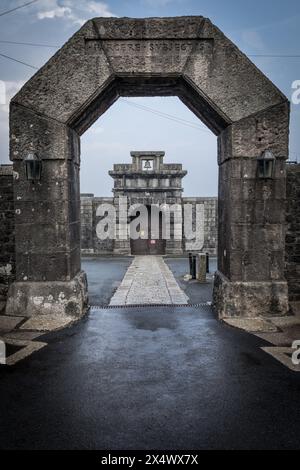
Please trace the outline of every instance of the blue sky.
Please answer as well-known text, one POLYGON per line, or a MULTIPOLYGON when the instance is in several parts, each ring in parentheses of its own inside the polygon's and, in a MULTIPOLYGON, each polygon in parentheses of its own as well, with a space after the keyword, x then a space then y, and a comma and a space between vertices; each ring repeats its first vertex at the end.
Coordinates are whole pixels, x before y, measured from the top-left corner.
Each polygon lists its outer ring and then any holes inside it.
MULTIPOLYGON (((87 19, 97 16, 127 16, 131 17, 201 15, 209 18, 248 55, 300 55, 299 27, 300 15, 300 2, 296 0, 254 0, 250 2, 241 0, 112 0, 104 2, 96 0, 40 0, 32 5, 0 18, 0 41, 13 41, 61 46, 80 26, 87 19)), ((119 101, 82 137, 82 159, 81 188, 83 192, 93 192, 98 195, 110 195, 111 182, 107 172, 115 162, 128 162, 130 149, 141 150, 154 149, 166 151, 166 162, 182 162, 189 173, 184 182, 185 195, 217 196, 216 139, 192 113, 176 98, 140 98, 119 101), (129 105, 131 101, 189 121, 190 125, 183 125, 129 105)), ((258 67, 291 99, 292 82, 300 79, 300 58, 250 57, 258 67)), ((30 78, 35 70, 0 56, 0 80, 5 81, 8 98, 14 95, 21 85, 30 78)), ((19 45, 13 45, 0 42, 0 53, 39 67, 49 59, 56 49, 19 45)), ((299 131, 300 105, 292 105, 290 159, 300 159, 300 135, 299 131)), ((8 163, 8 105, 0 105, 0 163, 8 163)), ((0 0, 0 13, 26 2, 26 0, 0 0)))

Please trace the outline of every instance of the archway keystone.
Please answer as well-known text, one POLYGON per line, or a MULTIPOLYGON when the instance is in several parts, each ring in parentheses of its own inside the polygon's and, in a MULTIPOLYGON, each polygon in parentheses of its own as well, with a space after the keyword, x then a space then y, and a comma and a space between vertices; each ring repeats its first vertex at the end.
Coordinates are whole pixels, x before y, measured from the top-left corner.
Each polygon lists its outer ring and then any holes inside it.
POLYGON ((218 137, 219 189, 219 239, 218 270, 215 283, 214 302, 220 316, 242 315, 247 316, 285 314, 288 309, 287 285, 284 276, 284 235, 285 161, 288 157, 289 104, 287 99, 222 32, 207 19, 202 17, 136 19, 95 18, 87 22, 21 90, 11 102, 10 125, 10 155, 17 176, 14 187, 16 218, 16 281, 10 289, 6 313, 32 316, 36 314, 83 315, 87 305, 86 278, 80 267, 80 200, 79 181, 80 159, 80 136, 121 96, 178 96, 218 137), (271 149, 276 158, 275 178, 267 181, 256 179, 257 158, 265 149, 271 149), (43 160, 42 180, 34 184, 26 179, 24 159, 31 150, 43 160))

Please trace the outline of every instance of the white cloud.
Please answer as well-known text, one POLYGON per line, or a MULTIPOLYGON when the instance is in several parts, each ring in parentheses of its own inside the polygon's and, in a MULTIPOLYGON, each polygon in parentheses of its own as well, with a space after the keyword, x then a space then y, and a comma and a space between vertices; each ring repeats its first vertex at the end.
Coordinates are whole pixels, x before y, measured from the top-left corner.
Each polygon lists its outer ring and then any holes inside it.
POLYGON ((9 145, 9 103, 11 99, 19 90, 23 86, 24 82, 22 81, 4 81, 5 89, 5 104, 0 104, 0 164, 5 163, 9 163, 8 151, 9 145))
POLYGON ((109 17, 117 17, 117 15, 112 12, 108 4, 104 2, 93 0, 80 3, 74 0, 45 0, 42 5, 37 5, 38 10, 37 13, 37 18, 40 20, 50 20, 59 18, 70 21, 74 24, 82 25, 90 18, 94 16, 109 17))
POLYGON ((60 0, 45 0, 40 3, 38 2, 36 6, 37 12, 37 16, 38 20, 50 20, 58 18, 68 18, 72 17, 72 8, 71 1, 69 6, 64 2, 60 0))
MULTIPOLYGON (((24 82, 22 81, 4 81, 3 83, 3 87, 5 91, 5 103, 1 100, 0 111, 5 114, 5 119, 7 119, 7 115, 9 112, 9 105, 10 101, 13 97, 20 89, 24 84, 24 82)), ((8 121, 7 124, 8 126, 8 121)))
POLYGON ((176 3, 180 0, 142 0, 142 3, 148 6, 153 7, 163 7, 169 5, 167 4, 176 3))
POLYGON ((51 10, 43 11, 38 13, 38 17, 41 21, 43 19, 47 19, 60 18, 66 16, 70 16, 71 12, 71 9, 67 7, 58 7, 51 10))
POLYGON ((115 17, 118 15, 113 14, 110 10, 108 5, 106 3, 102 2, 90 1, 87 5, 87 10, 90 12, 95 14, 100 17, 115 17))

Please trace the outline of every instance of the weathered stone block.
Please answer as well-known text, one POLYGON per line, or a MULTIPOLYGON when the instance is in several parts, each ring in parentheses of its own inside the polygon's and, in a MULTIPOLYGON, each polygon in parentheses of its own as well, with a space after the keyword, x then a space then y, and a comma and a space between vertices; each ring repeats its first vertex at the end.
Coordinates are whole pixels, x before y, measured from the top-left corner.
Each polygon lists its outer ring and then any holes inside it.
POLYGON ((50 254, 45 252, 41 253, 24 253, 16 252, 16 277, 17 281, 33 281, 37 282, 48 281, 56 281, 54 280, 65 281, 71 279, 70 264, 70 253, 67 251, 59 253, 55 251, 50 254))
POLYGON ((235 316, 242 317, 274 316, 287 315, 289 310, 288 299, 288 289, 286 281, 262 282, 231 282, 219 272, 216 272, 213 299, 214 306, 220 318, 235 317, 235 316))
POLYGON ((42 253, 55 253, 64 251, 68 247, 70 246, 68 240, 67 235, 70 229, 65 223, 60 224, 56 223, 54 224, 36 223, 22 224, 18 223, 16 226, 16 247, 18 253, 40 253, 42 258, 42 253), (40 246, 44 247, 41 254, 40 246))
POLYGON ((288 155, 289 133, 288 135, 289 121, 289 103, 286 101, 259 113, 241 120, 232 125, 232 155, 239 158, 244 157, 256 158, 261 155, 264 150, 270 148, 276 158, 287 159, 288 155))
POLYGON ((37 114, 33 110, 20 106, 13 101, 10 107, 10 161, 23 160, 29 152, 36 152, 42 160, 55 159, 53 160, 68 159, 70 156, 70 135, 72 131, 66 126, 57 120, 53 120, 37 114))
POLYGON ((51 282, 16 282, 10 286, 8 301, 6 307, 6 314, 25 317, 51 314, 49 315, 68 316, 78 318, 85 314, 88 308, 87 287, 87 281, 85 273, 81 272, 71 280, 66 282, 53 281, 51 282))

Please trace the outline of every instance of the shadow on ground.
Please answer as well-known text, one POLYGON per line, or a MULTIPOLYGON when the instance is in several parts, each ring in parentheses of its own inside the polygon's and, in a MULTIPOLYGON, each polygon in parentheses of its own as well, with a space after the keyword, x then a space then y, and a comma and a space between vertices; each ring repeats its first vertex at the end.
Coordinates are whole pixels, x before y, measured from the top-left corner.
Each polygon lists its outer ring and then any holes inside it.
POLYGON ((1 449, 147 449, 165 450, 180 449, 271 449, 299 448, 300 417, 299 409, 300 377, 284 367, 259 348, 266 343, 262 340, 218 322, 209 307, 177 307, 143 308, 93 309, 88 316, 76 325, 64 331, 46 336, 42 339, 49 343, 47 347, 12 368, 0 368, 0 381, 1 449))

